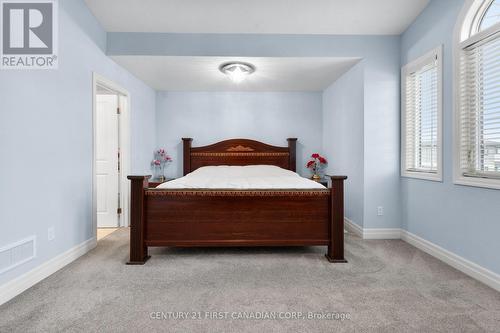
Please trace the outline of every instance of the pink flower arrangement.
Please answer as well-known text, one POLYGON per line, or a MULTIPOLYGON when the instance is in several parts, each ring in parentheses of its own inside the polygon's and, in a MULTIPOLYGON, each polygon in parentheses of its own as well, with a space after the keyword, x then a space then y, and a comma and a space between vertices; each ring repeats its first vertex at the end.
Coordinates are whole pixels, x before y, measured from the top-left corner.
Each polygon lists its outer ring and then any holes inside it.
POLYGON ((151 163, 152 167, 159 173, 157 178, 164 178, 164 169, 167 164, 171 162, 172 162, 172 158, 168 155, 165 149, 161 148, 154 152, 154 158, 151 163))
POLYGON ((154 166, 163 166, 167 163, 171 162, 172 160, 172 158, 166 153, 165 149, 161 148, 154 152, 154 158, 151 164, 154 166))
POLYGON ((319 178, 319 172, 327 165, 328 161, 324 157, 317 153, 315 153, 311 155, 311 159, 307 162, 306 167, 311 170, 313 174, 313 178, 319 178))

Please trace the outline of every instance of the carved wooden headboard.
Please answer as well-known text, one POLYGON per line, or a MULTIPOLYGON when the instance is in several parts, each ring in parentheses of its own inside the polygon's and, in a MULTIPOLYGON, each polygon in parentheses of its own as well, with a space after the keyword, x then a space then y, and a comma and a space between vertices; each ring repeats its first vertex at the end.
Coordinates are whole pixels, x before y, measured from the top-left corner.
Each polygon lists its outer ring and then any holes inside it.
POLYGON ((183 169, 185 175, 203 166, 228 165, 275 165, 288 170, 296 171, 296 138, 288 138, 288 147, 279 147, 266 144, 258 141, 246 139, 231 139, 200 147, 192 147, 192 138, 183 138, 183 169))

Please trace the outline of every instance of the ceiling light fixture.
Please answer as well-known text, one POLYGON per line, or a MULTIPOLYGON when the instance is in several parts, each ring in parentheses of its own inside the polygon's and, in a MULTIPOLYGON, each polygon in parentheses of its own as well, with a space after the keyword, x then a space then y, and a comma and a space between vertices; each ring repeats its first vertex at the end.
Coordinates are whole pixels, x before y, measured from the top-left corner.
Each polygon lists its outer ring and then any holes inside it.
POLYGON ((233 82, 238 83, 242 82, 247 76, 255 72, 255 66, 251 64, 242 62, 231 62, 220 65, 219 70, 224 74, 228 76, 233 82))

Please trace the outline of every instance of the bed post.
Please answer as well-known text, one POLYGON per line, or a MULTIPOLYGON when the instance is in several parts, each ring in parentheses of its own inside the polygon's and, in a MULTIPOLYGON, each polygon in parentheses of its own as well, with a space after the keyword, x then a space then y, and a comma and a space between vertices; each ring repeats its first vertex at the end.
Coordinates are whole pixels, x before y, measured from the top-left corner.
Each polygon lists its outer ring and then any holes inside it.
POLYGON ((130 259, 126 264, 133 265, 143 265, 150 257, 148 254, 148 249, 144 242, 145 234, 144 214, 145 212, 145 198, 144 189, 148 187, 148 179, 152 176, 128 176, 127 178, 131 180, 130 218, 131 225, 130 228, 130 259))
POLYGON ((296 172, 296 146, 297 138, 288 138, 287 141, 288 141, 289 155, 289 170, 296 172))
POLYGON ((344 182, 347 176, 330 176, 332 185, 330 192, 330 230, 329 232, 330 236, 327 255, 325 255, 329 262, 336 263, 347 263, 344 257, 344 182))
POLYGON ((183 142, 183 174, 184 176, 191 172, 191 154, 192 138, 182 138, 183 142))

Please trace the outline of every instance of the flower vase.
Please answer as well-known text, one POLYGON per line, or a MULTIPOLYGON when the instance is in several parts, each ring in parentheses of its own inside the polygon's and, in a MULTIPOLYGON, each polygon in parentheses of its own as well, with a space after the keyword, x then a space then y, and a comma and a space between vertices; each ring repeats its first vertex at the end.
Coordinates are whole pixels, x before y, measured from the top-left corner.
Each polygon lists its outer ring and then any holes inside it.
POLYGON ((158 181, 163 182, 165 181, 165 175, 164 177, 163 167, 161 166, 155 166, 154 171, 154 179, 158 181))
POLYGON ((318 173, 314 173, 312 176, 312 180, 318 181, 322 178, 321 177, 318 173))
POLYGON ((165 182, 166 178, 164 174, 164 166, 160 166, 159 168, 159 172, 158 177, 157 177, 160 182, 165 182))

